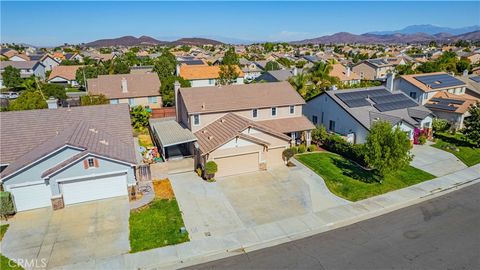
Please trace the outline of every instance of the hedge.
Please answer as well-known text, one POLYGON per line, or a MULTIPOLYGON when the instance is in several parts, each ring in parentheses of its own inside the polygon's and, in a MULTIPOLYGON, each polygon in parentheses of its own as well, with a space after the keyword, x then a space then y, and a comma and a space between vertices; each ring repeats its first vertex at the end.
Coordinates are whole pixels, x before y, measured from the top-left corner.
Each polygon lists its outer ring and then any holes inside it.
POLYGON ((346 141, 342 138, 336 135, 329 134, 325 139, 323 145, 328 151, 336 153, 346 158, 354 161, 362 166, 366 167, 367 165, 365 158, 365 152, 363 144, 352 144, 346 141))
POLYGON ((9 215, 11 215, 15 213, 14 206, 11 195, 9 192, 0 191, 0 215, 1 217, 6 219, 9 215))

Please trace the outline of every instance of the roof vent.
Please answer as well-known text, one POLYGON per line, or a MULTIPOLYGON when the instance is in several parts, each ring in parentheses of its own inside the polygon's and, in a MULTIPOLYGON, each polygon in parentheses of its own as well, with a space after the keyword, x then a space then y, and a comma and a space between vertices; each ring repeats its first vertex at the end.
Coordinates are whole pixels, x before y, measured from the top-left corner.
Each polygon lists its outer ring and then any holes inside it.
POLYGON ((94 133, 98 133, 98 130, 94 129, 95 128, 90 128, 89 131, 94 133))
POLYGON ((108 146, 109 145, 108 141, 105 140, 105 139, 101 139, 103 140, 100 140, 100 143, 108 146))
POLYGON ((205 110, 206 106, 205 102, 203 102, 201 106, 202 110, 205 110))
POLYGON ((206 130, 202 130, 203 135, 204 134, 208 132, 208 130, 204 129, 206 130))
POLYGON ((221 121, 221 123, 227 122, 225 121, 227 120, 223 118, 219 121, 221 121))
POLYGON ((122 94, 123 93, 127 93, 128 91, 128 86, 126 78, 123 77, 121 81, 122 94))
POLYGON ((208 136, 208 140, 212 140, 213 138, 213 136, 208 136))

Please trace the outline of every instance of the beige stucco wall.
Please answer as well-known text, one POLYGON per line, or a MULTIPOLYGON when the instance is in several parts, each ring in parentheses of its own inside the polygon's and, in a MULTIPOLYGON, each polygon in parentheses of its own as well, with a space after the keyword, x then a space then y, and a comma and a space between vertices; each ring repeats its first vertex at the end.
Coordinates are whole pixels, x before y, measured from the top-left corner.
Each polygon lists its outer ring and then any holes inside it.
POLYGON ((374 80, 376 73, 374 68, 364 63, 362 63, 357 65, 352 68, 352 71, 356 73, 360 76, 361 79, 366 80, 374 80))
MULTIPOLYGON (((140 97, 134 98, 135 102, 134 106, 138 106, 139 105, 144 106, 148 106, 151 108, 161 108, 162 106, 162 100, 161 96, 157 96, 157 103, 149 103, 148 101, 148 97, 140 97)), ((123 99, 118 99, 119 103, 124 103, 128 104, 129 102, 129 98, 121 98, 123 99)))

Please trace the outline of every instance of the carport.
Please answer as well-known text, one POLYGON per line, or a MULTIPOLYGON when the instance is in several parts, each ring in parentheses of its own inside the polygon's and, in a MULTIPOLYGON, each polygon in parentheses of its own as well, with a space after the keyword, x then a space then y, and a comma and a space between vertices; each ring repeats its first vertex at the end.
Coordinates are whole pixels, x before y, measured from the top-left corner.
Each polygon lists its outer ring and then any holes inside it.
POLYGON ((194 152, 194 144, 197 140, 194 134, 188 129, 176 121, 175 118, 163 118, 159 119, 150 119, 150 127, 152 136, 154 141, 165 160, 182 159, 188 157, 192 157, 194 152))

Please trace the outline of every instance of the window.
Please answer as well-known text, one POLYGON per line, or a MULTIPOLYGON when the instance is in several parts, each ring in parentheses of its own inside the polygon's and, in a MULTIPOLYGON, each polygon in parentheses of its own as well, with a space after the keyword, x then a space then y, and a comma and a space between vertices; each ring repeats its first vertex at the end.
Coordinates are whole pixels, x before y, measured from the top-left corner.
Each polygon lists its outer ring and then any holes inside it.
POLYGON ((198 114, 194 114, 196 115, 193 115, 193 123, 196 127, 197 126, 200 124, 200 116, 198 114))
POLYGON ((130 106, 134 106, 135 104, 135 99, 134 98, 130 98, 129 97, 128 102, 130 106))
POLYGON ((157 97, 148 97, 148 103, 151 104, 156 104, 157 102, 157 97))
POLYGON ((119 100, 117 99, 111 99, 110 102, 110 104, 119 104, 119 100))
POLYGON ((88 168, 95 167, 95 163, 94 158, 88 158, 87 161, 88 168))
POLYGON ((324 119, 324 113, 322 110, 321 115, 321 122, 323 125, 324 119))
POLYGON ((416 99, 416 92, 410 92, 409 95, 411 98, 416 99))
POLYGON ((258 118, 258 109, 253 109, 252 112, 252 117, 254 118, 258 118))
POLYGON ((312 121, 315 126, 318 122, 318 119, 316 115, 312 115, 312 121))
POLYGON ((208 81, 209 85, 213 85, 215 83, 214 80, 215 79, 209 79, 209 83, 208 81))
POLYGON ((333 132, 335 131, 335 121, 330 120, 329 123, 329 130, 333 132))
POLYGON ((272 107, 271 110, 271 114, 272 116, 276 116, 277 114, 277 108, 276 107, 272 107))
POLYGON ((295 114, 295 106, 290 106, 289 109, 290 114, 295 114))

